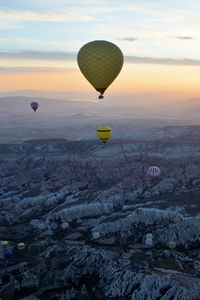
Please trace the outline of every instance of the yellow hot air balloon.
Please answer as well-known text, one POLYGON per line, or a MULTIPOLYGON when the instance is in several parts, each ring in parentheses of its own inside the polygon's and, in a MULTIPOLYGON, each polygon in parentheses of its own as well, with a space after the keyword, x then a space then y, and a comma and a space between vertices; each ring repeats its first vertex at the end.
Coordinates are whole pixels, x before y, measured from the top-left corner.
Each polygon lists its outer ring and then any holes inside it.
POLYGON ((119 47, 114 44, 110 42, 101 40, 90 42, 86 44, 79 50, 77 58, 79 67, 82 73, 91 84, 100 94, 99 99, 102 99, 105 91, 115 79, 121 71, 123 64, 124 59, 123 54, 119 47))
POLYGON ((3 248, 7 248, 8 244, 8 241, 1 241, 1 245, 3 248))
POLYGON ((97 137, 105 144, 107 141, 112 135, 112 131, 110 127, 106 126, 102 127, 99 127, 97 130, 97 137))
POLYGON ((23 243, 19 243, 17 244, 17 248, 20 252, 21 251, 25 249, 25 244, 23 243))

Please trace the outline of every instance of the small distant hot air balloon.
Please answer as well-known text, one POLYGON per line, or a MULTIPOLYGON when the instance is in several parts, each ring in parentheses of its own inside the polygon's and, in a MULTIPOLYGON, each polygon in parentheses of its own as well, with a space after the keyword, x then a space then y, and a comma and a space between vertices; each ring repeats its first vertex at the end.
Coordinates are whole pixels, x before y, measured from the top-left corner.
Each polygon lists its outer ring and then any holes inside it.
POLYGON ((151 233, 147 233, 146 236, 147 240, 148 238, 153 239, 153 234, 151 233))
POLYGON ((66 222, 64 222, 64 224, 63 222, 61 226, 63 230, 65 230, 69 228, 69 224, 66 222))
POLYGON ((171 243, 170 241, 168 245, 171 250, 172 248, 172 250, 176 248, 176 243, 172 241, 171 243))
POLYGON ((1 241, 1 244, 2 248, 6 249, 8 246, 8 241, 1 241))
POLYGON ((38 109, 39 105, 37 102, 32 102, 31 104, 31 108, 35 111, 38 109))
POLYGON ((25 248, 25 244, 23 243, 19 243, 17 244, 17 248, 19 251, 23 251, 25 248))
POLYGON ((160 176, 160 169, 156 166, 151 166, 147 171, 147 175, 148 175, 150 180, 157 180, 160 176))
POLYGON ((101 40, 96 40, 98 41, 93 41, 86 44, 79 50, 77 58, 78 64, 80 69, 82 73, 85 77, 90 83, 100 94, 99 99, 103 99, 103 95, 105 91, 115 79, 121 71, 123 65, 124 59, 123 54, 119 47, 112 43, 107 41, 101 40))
POLYGON ((98 232, 93 232, 92 236, 94 240, 95 239, 98 239, 100 237, 100 233, 98 232))
POLYGON ((148 247, 152 247, 153 245, 153 240, 151 238, 147 238, 145 241, 146 246, 148 247))
POLYGON ((13 254, 11 249, 6 249, 4 252, 4 258, 8 259, 12 258, 13 254))
POLYGON ((97 137, 105 144, 112 135, 112 131, 110 127, 106 126, 102 127, 99 127, 97 130, 97 137))

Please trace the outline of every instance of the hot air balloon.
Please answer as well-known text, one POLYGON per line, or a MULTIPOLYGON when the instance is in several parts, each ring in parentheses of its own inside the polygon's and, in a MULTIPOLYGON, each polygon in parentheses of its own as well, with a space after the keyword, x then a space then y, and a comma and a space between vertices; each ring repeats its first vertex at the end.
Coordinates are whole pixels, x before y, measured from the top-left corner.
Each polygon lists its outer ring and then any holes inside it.
POLYGON ((153 239, 153 234, 151 233, 147 233, 146 235, 146 239, 153 239))
POLYGON ((153 245, 153 240, 151 238, 147 238, 145 241, 146 246, 148 247, 152 247, 153 245))
POLYGON ((168 245, 171 250, 172 248, 172 250, 176 248, 176 243, 172 241, 168 243, 170 244, 168 245))
POLYGON ((110 127, 106 126, 102 126, 104 127, 99 127, 97 130, 97 137, 105 144, 112 135, 112 131, 110 127))
POLYGON ((100 233, 98 232, 93 232, 92 236, 94 240, 95 239, 98 239, 100 237, 100 233))
POLYGON ((4 258, 8 259, 12 258, 13 254, 11 249, 6 249, 4 252, 4 258))
POLYGON ((8 241, 1 241, 1 244, 2 248, 6 249, 8 246, 8 241))
POLYGON ((64 222, 64 224, 63 222, 61 226, 63 230, 65 230, 69 228, 69 224, 66 222, 64 222))
POLYGON ((17 244, 17 248, 19 251, 23 251, 25 248, 25 244, 23 243, 19 243, 17 244))
POLYGON ((160 176, 160 169, 156 166, 152 166, 147 170, 147 174, 149 177, 149 179, 153 181, 158 179, 160 176))
POLYGON ((123 54, 119 47, 112 43, 107 41, 101 40, 96 40, 98 41, 93 41, 86 44, 79 50, 77 58, 78 64, 80 69, 82 73, 85 77, 90 83, 100 94, 99 99, 102 99, 105 91, 115 79, 121 71, 123 64, 124 59, 123 54))
POLYGON ((35 111, 38 109, 39 105, 37 102, 32 102, 31 104, 31 108, 35 111))

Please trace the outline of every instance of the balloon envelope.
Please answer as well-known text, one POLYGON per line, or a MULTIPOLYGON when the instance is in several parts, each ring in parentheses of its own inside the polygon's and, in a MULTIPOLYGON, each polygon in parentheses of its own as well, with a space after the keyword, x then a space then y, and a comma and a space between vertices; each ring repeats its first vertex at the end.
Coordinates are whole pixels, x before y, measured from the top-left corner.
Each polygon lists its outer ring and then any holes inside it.
POLYGON ((152 246, 153 244, 153 240, 149 238, 148 239, 147 238, 145 242, 146 246, 152 246))
POLYGON ((105 144, 112 135, 112 131, 110 127, 106 126, 102 126, 104 127, 99 127, 97 130, 97 137, 105 144))
POLYGON ((93 235, 92 235, 94 239, 98 239, 100 236, 99 232, 93 232, 93 235))
POLYGON ((25 249, 25 244, 23 243, 18 243, 17 245, 17 249, 20 250, 20 251, 25 249))
POLYGON ((98 41, 93 41, 86 44, 79 50, 77 58, 78 64, 80 69, 82 73, 85 77, 96 90, 102 95, 112 82, 113 82, 120 72, 122 68, 124 59, 123 54, 119 47, 112 43, 107 41, 101 40, 96 40, 98 41))
POLYGON ((175 249, 176 247, 176 243, 174 242, 170 242, 169 245, 170 250, 171 249, 175 249))
POLYGON ((32 102, 31 104, 31 108, 35 111, 38 109, 39 105, 37 102, 32 102))
POLYGON ((61 226, 63 230, 65 230, 69 228, 69 224, 66 222, 64 222, 64 224, 63 222, 61 226))
POLYGON ((153 239, 153 234, 151 233, 147 233, 146 235, 146 239, 153 239))
POLYGON ((6 249, 4 252, 4 256, 6 259, 10 259, 11 258, 13 254, 12 255, 12 250, 10 249, 6 249))
POLYGON ((147 171, 148 176, 150 176, 152 178, 158 178, 160 175, 160 169, 156 166, 151 166, 147 171))
POLYGON ((5 248, 8 246, 8 241, 1 241, 1 245, 4 249, 5 248))

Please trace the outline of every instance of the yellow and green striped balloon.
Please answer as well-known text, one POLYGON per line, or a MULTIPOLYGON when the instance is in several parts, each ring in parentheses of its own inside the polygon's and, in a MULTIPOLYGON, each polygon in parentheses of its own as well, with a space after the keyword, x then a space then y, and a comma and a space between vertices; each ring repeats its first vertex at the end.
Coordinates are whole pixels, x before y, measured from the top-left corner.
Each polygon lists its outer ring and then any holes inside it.
POLYGON ((82 73, 85 77, 91 84, 102 96, 106 90, 119 74, 122 68, 124 60, 123 54, 119 47, 114 44, 110 42, 101 40, 90 42, 84 45, 79 51, 77 58, 79 67, 82 73))
POLYGON ((104 127, 99 127, 97 130, 97 137, 105 144, 112 135, 112 131, 110 127, 106 126, 102 126, 104 127))

